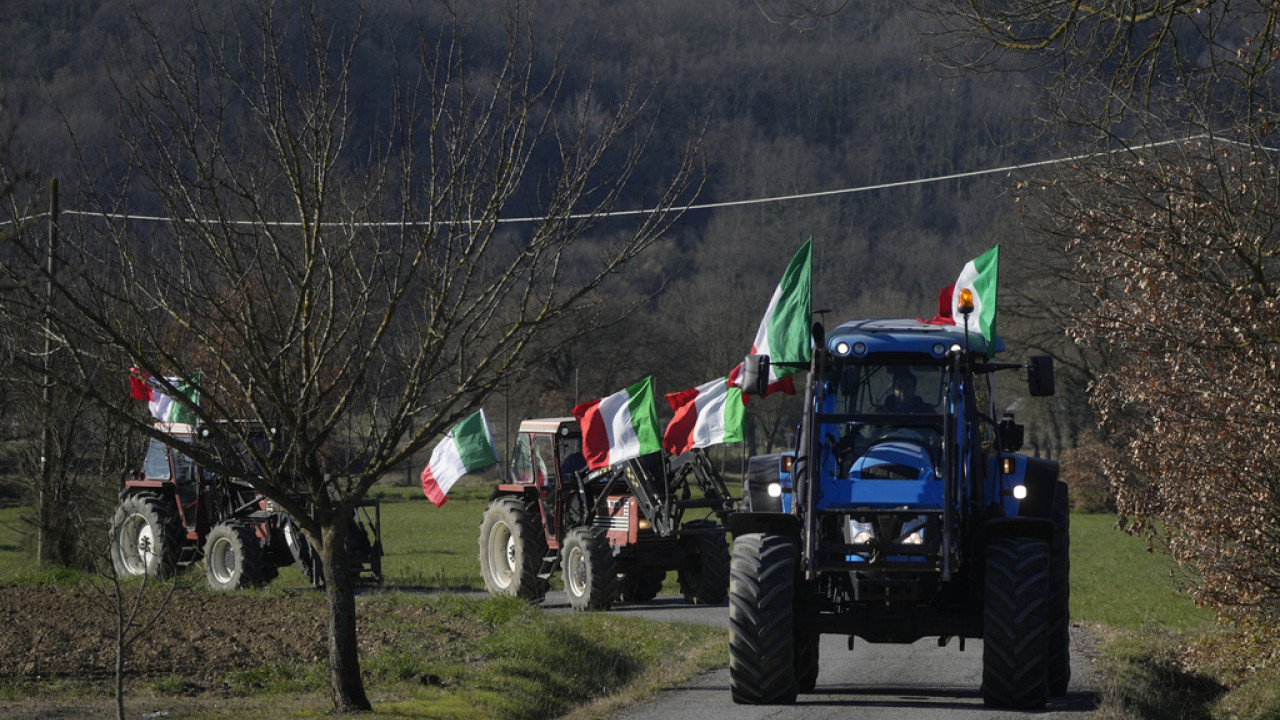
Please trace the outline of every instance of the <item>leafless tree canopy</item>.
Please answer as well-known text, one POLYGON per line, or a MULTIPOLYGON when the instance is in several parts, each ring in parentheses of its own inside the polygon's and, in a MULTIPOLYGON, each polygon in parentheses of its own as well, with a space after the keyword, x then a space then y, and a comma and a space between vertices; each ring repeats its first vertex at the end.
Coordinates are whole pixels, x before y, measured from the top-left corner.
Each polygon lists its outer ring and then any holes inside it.
POLYGON ((950 62, 969 69, 1037 68, 1045 73, 1044 118, 1056 137, 1095 154, 1020 185, 1019 196, 1030 201, 1032 225, 1065 282, 1055 285, 1063 302, 1055 313, 1094 369, 1091 397, 1107 441, 1125 451, 1104 463, 1120 512, 1131 529, 1151 533, 1163 526, 1173 556, 1195 572, 1188 573, 1195 597, 1229 616, 1262 619, 1253 628, 1274 628, 1280 605, 1280 496, 1276 464, 1280 421, 1274 410, 1278 371, 1276 308, 1279 288, 1275 120, 1279 111, 1275 73, 1280 7, 1271 2, 1155 1, 1087 3, 1065 0, 1050 2, 930 2, 926 6, 950 62))
MULTIPOLYGON (((535 42, 526 8, 513 5, 504 42, 489 56, 469 48, 467 27, 449 15, 414 15, 408 28, 372 12, 244 0, 226 8, 194 3, 185 12, 134 15, 130 20, 147 43, 112 78, 119 97, 129 164, 113 185, 80 189, 98 213, 65 217, 57 271, 42 278, 54 284, 59 309, 45 321, 67 362, 55 368, 60 384, 85 389, 97 402, 158 438, 145 409, 122 392, 129 367, 158 378, 193 378, 201 391, 195 416, 246 453, 229 457, 197 443, 184 451, 227 476, 246 478, 288 510, 321 551, 330 603, 330 658, 337 709, 367 708, 358 670, 353 596, 343 551, 347 518, 372 484, 475 409, 501 384, 516 381, 563 343, 611 320, 599 312, 599 293, 611 277, 656 241, 674 218, 666 209, 687 198, 693 169, 693 140, 667 183, 646 194, 658 210, 623 222, 606 221, 644 154, 650 110, 638 86, 608 104, 562 97, 563 64, 535 42), (394 73, 376 88, 354 84, 355 67, 382 52, 394 73), (270 448, 247 443, 248 423, 277 431, 270 448), (120 217, 118 209, 152 208, 164 221, 120 217), (541 219, 504 225, 515 207, 541 219), (356 112, 376 97, 379 113, 356 112)), ((33 240, 24 259, 38 269, 44 245, 33 240)))
POLYGON ((1093 180, 1083 184, 1075 178, 1041 188, 1054 207, 1055 235, 1073 257, 1081 283, 1088 281, 1090 294, 1069 326, 1073 339, 1103 356, 1103 371, 1095 381, 1091 396, 1104 427, 1125 447, 1127 457, 1109 462, 1104 469, 1117 493, 1117 505, 1136 531, 1152 531, 1157 517, 1167 526, 1172 556, 1196 571, 1195 598, 1230 614, 1260 614, 1271 622, 1280 610, 1280 470, 1275 461, 1280 418, 1275 411, 1280 354, 1277 291, 1280 218, 1275 160, 1268 153, 1200 140, 1121 166, 1102 164, 1079 169, 1093 180))

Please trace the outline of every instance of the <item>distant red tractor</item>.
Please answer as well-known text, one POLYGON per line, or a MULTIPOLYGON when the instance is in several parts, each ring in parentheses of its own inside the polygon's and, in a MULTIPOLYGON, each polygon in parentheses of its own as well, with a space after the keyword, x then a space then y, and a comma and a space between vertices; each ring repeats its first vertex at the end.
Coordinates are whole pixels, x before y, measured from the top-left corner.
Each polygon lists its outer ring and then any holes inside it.
POLYGON ((733 502, 720 475, 700 448, 670 458, 659 452, 590 472, 583 461, 581 431, 574 417, 528 420, 521 423, 507 483, 496 486, 480 526, 479 559, 488 592, 541 601, 555 572, 563 570, 565 587, 571 607, 578 610, 605 610, 616 601, 645 602, 657 597, 668 571, 677 571, 682 594, 689 603, 718 604, 728 596, 729 556, 725 522, 733 502))
MULTIPOLYGON (((277 577, 279 568, 296 562, 303 574, 317 586, 324 582, 314 551, 282 509, 255 489, 250 482, 223 478, 199 466, 193 459, 155 438, 150 441, 142 469, 126 481, 111 523, 111 554, 116 574, 121 577, 152 576, 165 578, 203 558, 208 582, 215 590, 232 590, 263 585, 277 577)), ((348 553, 358 583, 381 583, 380 510, 375 500, 359 508, 349 534, 348 553)), ((166 422, 159 427, 173 437, 190 443, 216 442, 206 428, 166 422)), ((270 442, 270 430, 250 434, 250 442, 270 442)))

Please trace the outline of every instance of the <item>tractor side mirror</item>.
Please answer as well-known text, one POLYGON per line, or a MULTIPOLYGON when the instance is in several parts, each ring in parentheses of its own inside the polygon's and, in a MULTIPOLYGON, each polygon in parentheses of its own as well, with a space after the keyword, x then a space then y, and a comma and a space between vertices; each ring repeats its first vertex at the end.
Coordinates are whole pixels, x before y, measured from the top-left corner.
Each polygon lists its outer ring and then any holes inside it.
POLYGON ((747 355, 743 362, 741 376, 738 382, 744 395, 764 395, 767 389, 769 373, 769 355, 747 355))
POLYGON ((1042 397, 1055 395, 1055 385, 1053 359, 1051 356, 1030 356, 1028 364, 1028 389, 1031 396, 1042 397))

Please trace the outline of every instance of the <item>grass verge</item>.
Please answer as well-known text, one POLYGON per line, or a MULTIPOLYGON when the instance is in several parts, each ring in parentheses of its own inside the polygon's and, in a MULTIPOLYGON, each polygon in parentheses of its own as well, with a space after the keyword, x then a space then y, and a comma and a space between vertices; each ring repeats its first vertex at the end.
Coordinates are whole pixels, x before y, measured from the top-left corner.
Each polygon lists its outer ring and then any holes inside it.
MULTIPOLYGON (((579 720, 608 717, 622 706, 703 670, 728 662, 725 630, 665 626, 658 632, 649 621, 606 614, 546 615, 511 601, 430 594, 441 591, 483 589, 477 566, 476 534, 491 485, 468 478, 454 488, 445 507, 433 508, 414 486, 376 486, 373 496, 382 499, 385 585, 403 591, 375 594, 361 600, 379 607, 378 620, 361 631, 394 635, 392 646, 363 658, 368 689, 378 717, 568 717, 579 720), (407 621, 398 607, 418 607, 407 621)), ((1072 618, 1090 628, 1105 644, 1098 661, 1105 688, 1099 718, 1228 718, 1280 720, 1280 665, 1243 642, 1240 635, 1217 627, 1211 614, 1195 606, 1175 585, 1168 556, 1147 552, 1146 541, 1115 530, 1112 516, 1075 514, 1072 518, 1072 618)), ((294 718, 328 714, 326 670, 320 665, 271 663, 229 675, 219 698, 183 677, 154 678, 134 684, 129 693, 148 712, 179 705, 187 717, 251 717, 266 707, 291 707, 294 718)), ((33 571, 15 508, 0 510, 0 582, 71 585, 87 580, 70 571, 33 571)), ((0 714, 33 691, 10 682, 0 687, 0 714)), ((285 568, 269 594, 307 584, 294 568, 285 568)), ((71 698, 81 691, 64 682, 38 691, 71 698)), ((675 592, 672 577, 663 592, 675 592)))
POLYGON ((1072 515, 1072 618, 1089 626, 1103 644, 1095 668, 1104 685, 1096 718, 1107 720, 1280 720, 1280 659, 1275 648, 1264 647, 1256 639, 1268 633, 1250 632, 1217 624, 1211 611, 1196 607, 1187 594, 1175 587, 1173 562, 1161 551, 1147 552, 1146 540, 1114 530, 1114 517, 1103 515, 1072 515))
MULTIPOLYGON (((605 613, 548 614, 515 598, 393 592, 360 597, 362 635, 378 638, 377 651, 361 653, 365 687, 374 707, 373 717, 535 720, 570 715, 578 720, 606 717, 611 711, 655 689, 727 662, 727 636, 723 629, 687 624, 669 624, 605 613)), ((214 687, 177 675, 127 679, 126 715, 204 719, 273 717, 320 718, 331 716, 325 663, 274 661, 230 673, 214 687)), ((0 717, 108 717, 112 703, 109 679, 96 680, 8 680, 0 684, 0 717)))

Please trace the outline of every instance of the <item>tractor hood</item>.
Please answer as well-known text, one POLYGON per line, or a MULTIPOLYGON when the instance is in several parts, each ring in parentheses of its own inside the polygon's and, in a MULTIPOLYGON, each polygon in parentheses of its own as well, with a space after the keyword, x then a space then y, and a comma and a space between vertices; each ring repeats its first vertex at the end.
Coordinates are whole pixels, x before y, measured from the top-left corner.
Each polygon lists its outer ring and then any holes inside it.
POLYGON ((866 454, 855 460, 849 474, 850 480, 936 480, 933 464, 928 452, 921 445, 911 442, 894 440, 879 443, 871 447, 866 454))
POLYGON ((943 500, 943 485, 939 480, 929 451, 920 444, 908 441, 892 440, 875 444, 864 454, 855 460, 844 482, 834 482, 824 489, 818 504, 819 509, 842 509, 941 508, 943 500))

